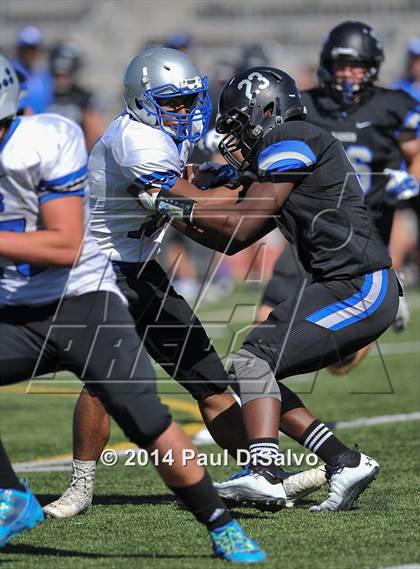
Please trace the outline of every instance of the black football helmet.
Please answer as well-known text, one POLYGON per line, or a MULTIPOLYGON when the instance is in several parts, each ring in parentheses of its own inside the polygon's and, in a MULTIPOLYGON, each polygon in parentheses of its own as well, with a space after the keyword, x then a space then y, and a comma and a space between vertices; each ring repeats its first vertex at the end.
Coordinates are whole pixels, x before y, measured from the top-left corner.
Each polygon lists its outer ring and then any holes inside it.
POLYGON ((346 21, 333 28, 327 36, 322 47, 318 72, 318 77, 321 87, 328 89, 333 96, 346 104, 351 104, 360 91, 370 88, 377 77, 384 58, 383 46, 375 32, 369 25, 356 21, 346 21), (367 69, 362 84, 343 84, 336 81, 333 73, 332 64, 342 59, 366 65, 367 69))
POLYGON ((294 80, 286 73, 278 69, 266 66, 257 66, 238 73, 223 87, 219 99, 219 111, 216 123, 216 132, 225 135, 219 144, 219 150, 226 160, 240 170, 246 169, 254 157, 255 151, 260 140, 272 129, 288 120, 304 120, 306 116, 306 111, 294 80), (242 161, 234 156, 238 150, 242 155, 242 161))
POLYGON ((81 58, 79 50, 75 44, 68 42, 59 42, 50 50, 49 56, 50 70, 52 74, 74 74, 81 68, 81 58))

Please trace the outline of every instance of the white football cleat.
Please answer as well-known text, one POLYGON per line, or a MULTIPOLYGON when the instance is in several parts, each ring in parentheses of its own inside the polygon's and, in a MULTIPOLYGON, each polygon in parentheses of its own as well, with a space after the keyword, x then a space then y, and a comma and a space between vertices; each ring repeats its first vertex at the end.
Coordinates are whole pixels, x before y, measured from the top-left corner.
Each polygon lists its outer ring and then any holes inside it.
POLYGON ((216 444, 212 436, 208 430, 207 428, 203 428, 194 435, 193 439, 193 443, 198 446, 205 445, 216 444))
POLYGON ((73 462, 73 468, 69 484, 62 496, 55 501, 43 507, 45 516, 51 518, 67 518, 76 516, 87 511, 92 504, 94 480, 96 465, 94 461, 86 461, 83 465, 83 461, 77 461, 78 465, 73 462))
POLYGON ((392 325, 394 332, 400 333, 407 329, 410 323, 411 318, 410 315, 410 309, 407 300, 405 296, 401 296, 399 299, 399 304, 397 313, 394 321, 392 325))
POLYGON ((272 469, 263 467, 245 467, 240 472, 235 474, 227 481, 213 484, 217 490, 219 495, 223 498, 245 506, 268 507, 284 508, 286 505, 287 498, 283 483, 285 476, 278 477, 277 472, 278 469, 274 469, 274 475, 272 469))
POLYGON ((327 482, 325 465, 320 465, 318 467, 292 474, 285 479, 283 483, 287 497, 286 508, 292 508, 300 500, 319 489, 327 482))
POLYGON ((349 510, 357 499, 370 485, 377 476, 379 472, 379 465, 375 460, 360 452, 360 462, 358 466, 349 467, 343 462, 343 458, 349 457, 355 450, 341 454, 336 464, 332 467, 326 467, 326 474, 329 487, 328 497, 320 505, 313 506, 308 510, 311 512, 325 512, 349 510))

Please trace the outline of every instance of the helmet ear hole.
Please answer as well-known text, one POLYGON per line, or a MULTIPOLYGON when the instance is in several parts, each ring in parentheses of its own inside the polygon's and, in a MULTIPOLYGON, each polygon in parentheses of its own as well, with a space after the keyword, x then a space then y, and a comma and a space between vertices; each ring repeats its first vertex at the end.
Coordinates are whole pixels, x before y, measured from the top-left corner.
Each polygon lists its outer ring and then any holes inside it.
POLYGON ((137 97, 135 100, 136 105, 139 110, 142 110, 143 109, 143 105, 139 99, 137 97))
POLYGON ((269 104, 264 107, 263 112, 264 117, 273 115, 274 108, 274 104, 275 103, 271 102, 269 104))

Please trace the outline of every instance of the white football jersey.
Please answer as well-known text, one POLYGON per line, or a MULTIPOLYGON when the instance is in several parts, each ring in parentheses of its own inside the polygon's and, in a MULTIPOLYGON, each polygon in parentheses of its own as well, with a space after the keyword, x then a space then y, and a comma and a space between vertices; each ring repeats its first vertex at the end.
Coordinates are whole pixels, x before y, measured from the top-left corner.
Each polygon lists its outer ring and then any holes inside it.
POLYGON ((89 201, 85 192, 87 173, 87 155, 83 134, 79 126, 65 118, 51 114, 40 114, 15 119, 0 144, 0 231, 30 232, 42 229, 41 209, 47 201, 68 196, 84 196, 86 233, 79 260, 73 268, 66 267, 30 265, 25 263, 16 263, 4 257, 0 257, 0 305, 22 305, 45 304, 67 296, 74 296, 100 290, 113 291, 123 298, 115 282, 115 276, 108 259, 100 250, 95 241, 88 233, 89 217, 89 201))
POLYGON ((177 145, 173 138, 159 130, 132 119, 127 113, 123 113, 110 123, 105 132, 95 145, 89 159, 89 191, 91 203, 91 232, 102 250, 114 261, 132 262, 134 263, 149 260, 159 253, 166 225, 160 215, 144 209, 137 198, 139 194, 152 187, 168 190, 174 185, 177 178, 181 176, 193 147, 192 143, 185 141, 177 145))

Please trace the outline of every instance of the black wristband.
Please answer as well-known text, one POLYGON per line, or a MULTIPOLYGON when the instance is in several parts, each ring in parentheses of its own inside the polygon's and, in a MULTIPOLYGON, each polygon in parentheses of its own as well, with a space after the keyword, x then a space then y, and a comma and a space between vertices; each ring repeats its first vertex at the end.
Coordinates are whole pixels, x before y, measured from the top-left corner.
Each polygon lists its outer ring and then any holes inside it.
POLYGON ((192 221, 192 216, 194 208, 197 202, 185 197, 172 196, 165 190, 161 190, 158 194, 155 204, 157 212, 170 218, 181 219, 185 221, 192 221))
POLYGON ((251 171, 250 170, 246 170, 242 172, 241 172, 238 179, 237 186, 241 185, 245 188, 243 189, 248 189, 248 188, 253 182, 258 181, 258 176, 251 171))

